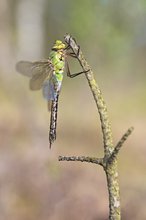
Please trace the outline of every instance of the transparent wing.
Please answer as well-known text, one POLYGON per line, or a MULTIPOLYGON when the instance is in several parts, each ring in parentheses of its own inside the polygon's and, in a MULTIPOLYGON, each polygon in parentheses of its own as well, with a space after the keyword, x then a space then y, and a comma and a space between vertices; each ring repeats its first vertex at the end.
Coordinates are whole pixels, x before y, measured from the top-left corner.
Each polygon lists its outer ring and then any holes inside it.
POLYGON ((54 100, 56 98, 57 92, 55 88, 54 84, 52 80, 47 79, 47 81, 46 79, 43 84, 43 88, 42 92, 43 90, 43 95, 46 100, 51 101, 49 100, 54 100))
POLYGON ((51 78, 50 80, 48 79, 44 81, 42 88, 43 96, 48 102, 48 110, 51 111, 52 101, 55 100, 56 95, 57 93, 53 82, 51 78))
POLYGON ((33 90, 37 90, 41 88, 43 83, 48 76, 50 78, 52 74, 53 68, 50 61, 48 60, 43 60, 41 61, 32 62, 26 61, 21 61, 16 64, 16 70, 20 73, 26 76, 31 77, 30 82, 30 89, 33 90))

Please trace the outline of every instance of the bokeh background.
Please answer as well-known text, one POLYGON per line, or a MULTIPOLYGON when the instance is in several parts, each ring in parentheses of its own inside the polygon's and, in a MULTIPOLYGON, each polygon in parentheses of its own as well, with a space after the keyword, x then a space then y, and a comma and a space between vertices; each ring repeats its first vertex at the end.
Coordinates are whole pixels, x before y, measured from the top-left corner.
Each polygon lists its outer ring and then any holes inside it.
MULTIPOLYGON (((49 220, 90 220, 108 220, 108 198, 105 175, 101 167, 89 164, 69 162, 58 162, 58 155, 85 155, 102 157, 103 153, 102 135, 96 106, 84 75, 71 79, 64 77, 59 103, 57 139, 50 151, 48 142, 49 116, 46 103, 42 96, 41 91, 31 92, 28 88, 28 79, 15 71, 15 63, 19 60, 37 60, 48 57, 51 47, 56 39, 63 40, 64 33, 70 33, 75 37, 94 73, 104 96, 112 126, 114 145, 131 125, 136 128, 125 144, 119 155, 119 175, 122 211, 122 219, 127 220, 133 219, 138 220, 146 219, 145 205, 146 201, 146 0, 124 0, 61 0, 0 0, 0 7, 0 220, 49 220)), ((77 72, 81 70, 76 60, 69 59, 71 72, 77 72)))

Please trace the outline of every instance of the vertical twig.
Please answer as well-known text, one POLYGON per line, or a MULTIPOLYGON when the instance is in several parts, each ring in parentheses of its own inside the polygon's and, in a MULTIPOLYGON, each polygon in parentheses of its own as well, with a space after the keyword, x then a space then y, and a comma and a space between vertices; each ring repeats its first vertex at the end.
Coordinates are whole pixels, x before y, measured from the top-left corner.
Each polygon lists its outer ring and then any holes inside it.
POLYGON ((86 72, 85 75, 87 79, 92 93, 97 106, 97 107, 100 117, 102 129, 104 146, 105 155, 107 156, 111 153, 113 149, 112 136, 111 127, 109 121, 107 112, 107 108, 103 99, 103 97, 101 91, 94 78, 93 72, 92 70, 85 59, 81 50, 80 51, 80 47, 77 45, 75 40, 68 34, 65 37, 65 39, 66 43, 70 46, 77 58, 84 71, 86 72))
POLYGON ((86 73, 85 74, 92 93, 97 106, 98 111, 100 116, 101 125, 103 137, 104 149, 104 157, 102 158, 89 157, 81 156, 75 156, 69 157, 63 156, 59 156, 59 161, 75 161, 88 162, 95 163, 102 166, 103 167, 106 174, 108 190, 109 194, 109 219, 112 220, 120 220, 121 218, 120 205, 120 194, 118 178, 117 159, 117 155, 120 149, 124 142, 128 137, 131 133, 133 129, 129 129, 121 139, 117 145, 118 146, 114 147, 113 142, 111 128, 108 117, 106 104, 105 104, 101 91, 94 78, 93 72, 84 57, 81 51, 79 46, 76 43, 75 39, 73 38, 68 34, 65 36, 65 40, 68 45, 72 50, 74 54, 78 60, 83 69, 86 73))

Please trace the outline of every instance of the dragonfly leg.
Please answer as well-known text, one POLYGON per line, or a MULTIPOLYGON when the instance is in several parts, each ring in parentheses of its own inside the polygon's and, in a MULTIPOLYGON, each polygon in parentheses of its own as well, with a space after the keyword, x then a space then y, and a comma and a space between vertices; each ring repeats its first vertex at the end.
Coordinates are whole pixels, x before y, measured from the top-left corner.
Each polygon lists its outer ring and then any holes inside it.
MULTIPOLYGON (((73 78, 83 73, 86 73, 90 71, 90 69, 86 71, 82 71, 77 73, 71 74, 68 63, 67 59, 66 62, 67 75, 68 77, 73 78)), ((67 53, 67 55, 73 57, 74 58, 78 58, 80 50, 80 46, 78 44, 78 50, 76 55, 74 52, 71 52, 67 53)), ((69 46, 68 44, 67 49, 69 48, 70 49, 71 48, 70 45, 69 46)), ((69 44, 70 44, 70 38, 69 40, 69 44)), ((75 42, 75 39, 74 40, 75 42)))
POLYGON ((76 55, 74 52, 71 52, 67 54, 68 55, 74 58, 78 58, 80 50, 80 46, 78 46, 78 50, 76 55))
POLYGON ((66 54, 70 56, 70 57, 77 58, 77 55, 75 53, 71 52, 71 53, 66 54))
POLYGON ((83 73, 86 73, 90 70, 84 71, 82 71, 77 73, 71 74, 69 67, 68 62, 66 62, 67 72, 67 76, 71 78, 73 78, 83 73))
POLYGON ((71 48, 69 44, 68 46, 66 46, 64 50, 69 50, 71 48))
POLYGON ((90 71, 88 69, 87 71, 83 71, 76 73, 72 74, 68 74, 67 72, 67 75, 68 77, 73 78, 83 73, 86 73, 90 71))

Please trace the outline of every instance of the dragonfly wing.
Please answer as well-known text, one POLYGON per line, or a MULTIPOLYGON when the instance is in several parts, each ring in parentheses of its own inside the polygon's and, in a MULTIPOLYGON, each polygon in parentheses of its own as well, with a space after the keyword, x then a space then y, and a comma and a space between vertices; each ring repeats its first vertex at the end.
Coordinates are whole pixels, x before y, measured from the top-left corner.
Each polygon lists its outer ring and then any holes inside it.
POLYGON ((26 76, 31 77, 30 82, 30 89, 33 90, 37 90, 41 88, 44 81, 51 73, 53 69, 51 62, 48 61, 50 60, 43 60, 34 62, 25 61, 21 61, 16 64, 16 70, 20 73, 26 76))
POLYGON ((52 101, 48 101, 48 111, 50 112, 51 111, 52 103, 54 101, 50 100, 52 101))
POLYGON ((48 101, 48 110, 51 111, 52 101, 55 100, 56 94, 57 94, 53 83, 51 78, 50 80, 48 79, 44 81, 42 89, 44 98, 48 101))
POLYGON ((44 81, 43 86, 43 95, 46 100, 51 101, 49 100, 54 100, 56 96, 57 92, 54 85, 53 81, 50 79, 51 80, 48 79, 44 81))
POLYGON ((19 61, 16 65, 16 70, 20 73, 26 76, 31 77, 32 77, 32 69, 34 65, 34 63, 33 62, 25 61, 19 61))

